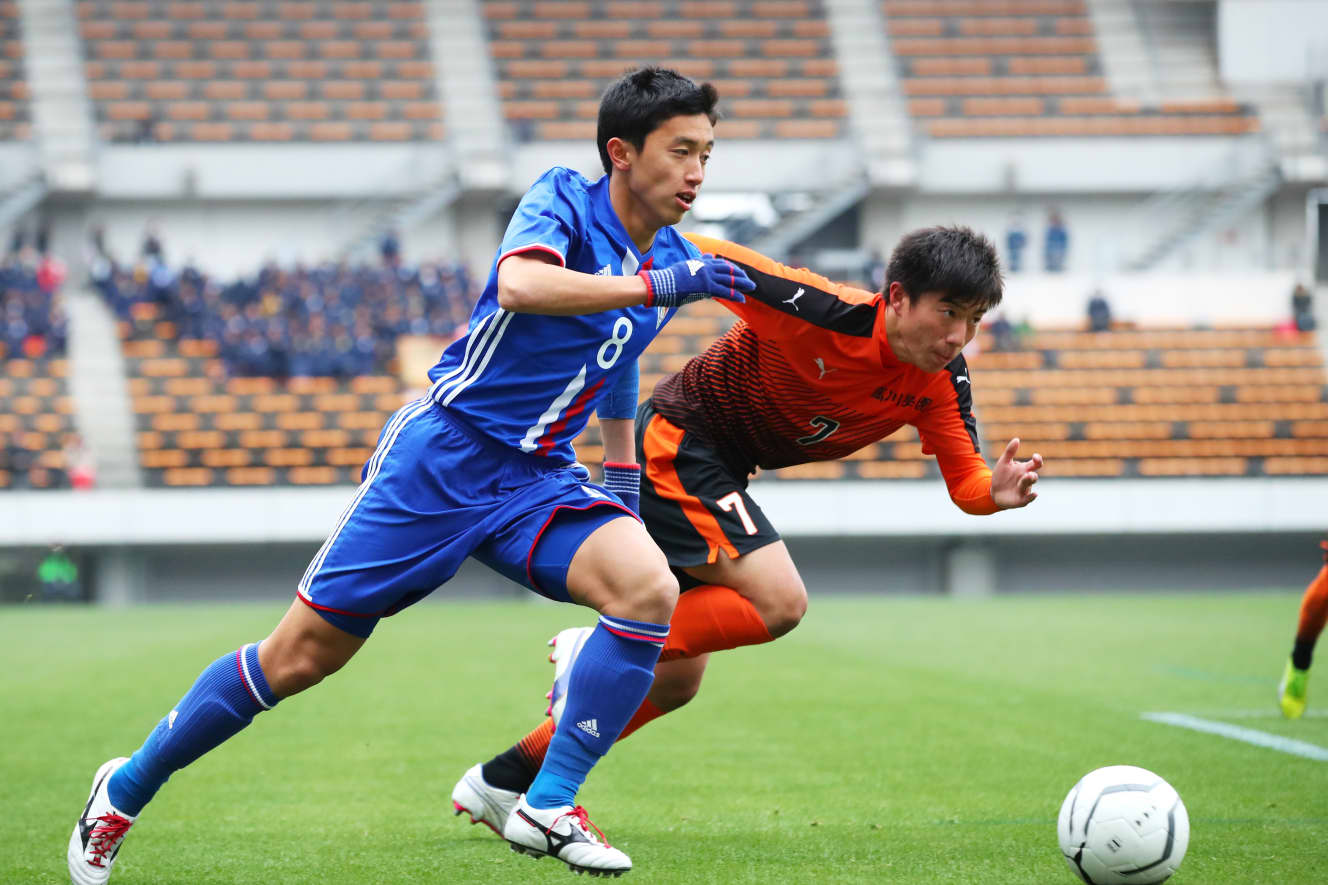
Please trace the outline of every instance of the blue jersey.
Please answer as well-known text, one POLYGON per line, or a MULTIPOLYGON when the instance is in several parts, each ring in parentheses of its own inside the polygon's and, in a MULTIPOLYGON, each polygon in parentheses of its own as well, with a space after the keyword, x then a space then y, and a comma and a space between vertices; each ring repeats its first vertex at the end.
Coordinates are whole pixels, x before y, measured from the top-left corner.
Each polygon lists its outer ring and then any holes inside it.
POLYGON ((433 401, 491 439, 520 451, 568 463, 576 460, 571 443, 580 434, 597 402, 607 394, 625 371, 634 372, 637 359, 676 310, 633 306, 584 315, 560 316, 510 312, 499 307, 497 299, 497 266, 507 257, 525 252, 545 252, 569 269, 591 274, 630 275, 648 267, 664 267, 701 254, 670 226, 659 230, 648 253, 638 252, 610 204, 607 174, 593 184, 575 171, 555 166, 536 181, 523 197, 507 229, 484 290, 473 311, 467 334, 451 344, 429 374, 433 401))

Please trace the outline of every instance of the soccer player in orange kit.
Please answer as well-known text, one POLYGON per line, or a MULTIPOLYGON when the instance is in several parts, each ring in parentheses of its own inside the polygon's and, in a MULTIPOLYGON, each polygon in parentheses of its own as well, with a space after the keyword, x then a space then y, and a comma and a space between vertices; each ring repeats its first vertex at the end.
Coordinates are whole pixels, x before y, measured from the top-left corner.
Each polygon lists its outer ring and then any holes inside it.
POLYGON ((1319 544, 1324 551, 1325 564, 1307 587, 1302 598, 1294 645, 1278 690, 1280 707, 1284 716, 1290 719, 1300 718, 1307 707, 1307 682, 1314 648, 1328 620, 1328 539, 1319 544))
MULTIPOLYGON (((966 227, 932 227, 906 234, 892 254, 881 294, 838 284, 804 269, 789 268, 740 245, 688 234, 700 251, 732 261, 757 284, 744 304, 726 304, 741 320, 679 372, 663 380, 636 413, 636 458, 644 465, 640 514, 686 590, 679 599, 651 690, 619 738, 688 702, 698 691, 710 652, 771 641, 795 628, 807 608, 806 589, 785 545, 746 489, 753 471, 840 458, 912 424, 921 436, 924 452, 935 454, 951 498, 966 513, 981 515, 1024 506, 1034 500, 1041 455, 1015 461, 1020 441, 1012 439, 991 469, 979 451, 968 368, 961 352, 976 334, 984 314, 1002 300, 999 260, 990 241, 966 227)), ((538 770, 556 724, 567 676, 588 628, 571 628, 554 638, 556 674, 550 718, 505 752, 466 772, 453 791, 454 808, 496 828, 538 770)), ((609 446, 614 431, 605 426, 606 462, 624 459, 609 446)))

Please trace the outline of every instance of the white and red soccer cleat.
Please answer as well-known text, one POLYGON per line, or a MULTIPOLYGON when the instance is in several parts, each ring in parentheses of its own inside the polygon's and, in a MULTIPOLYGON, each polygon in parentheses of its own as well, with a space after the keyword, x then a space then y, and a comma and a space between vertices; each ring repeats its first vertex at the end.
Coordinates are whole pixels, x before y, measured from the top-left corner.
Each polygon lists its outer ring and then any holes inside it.
POLYGON ((553 648, 548 659, 556 665, 553 686, 547 697, 551 703, 545 714, 553 717, 555 729, 558 724, 566 704, 571 669, 585 643, 594 631, 592 627, 579 627, 562 630, 547 643, 553 648))
POLYGON ((552 856, 566 863, 574 873, 588 873, 593 876, 620 876, 632 868, 631 860, 625 853, 609 845, 598 828, 591 823, 584 808, 568 806, 547 810, 535 809, 528 805, 523 795, 510 813, 502 833, 514 851, 535 857, 552 856))
POLYGON ((519 793, 491 785, 483 778, 482 765, 476 764, 467 771, 452 790, 452 803, 456 814, 468 813, 472 824, 483 823, 501 837, 504 823, 520 797, 519 793))
POLYGON ((129 759, 120 757, 108 761, 101 766, 94 777, 89 799, 71 834, 67 855, 69 874, 74 885, 104 885, 108 880, 112 867, 124 838, 136 818, 113 808, 108 795, 107 784, 112 774, 129 759))

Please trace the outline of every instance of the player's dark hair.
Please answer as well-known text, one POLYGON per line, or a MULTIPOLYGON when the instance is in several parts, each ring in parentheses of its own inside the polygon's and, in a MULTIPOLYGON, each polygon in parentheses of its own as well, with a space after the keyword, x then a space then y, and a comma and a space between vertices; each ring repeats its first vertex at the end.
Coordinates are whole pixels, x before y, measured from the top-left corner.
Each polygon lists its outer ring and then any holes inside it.
POLYGON ((648 134, 673 117, 706 114, 712 125, 717 121, 717 90, 709 83, 697 84, 673 70, 657 67, 644 67, 625 74, 607 88, 602 96, 598 114, 597 145, 604 171, 610 173, 612 167, 607 148, 608 141, 616 136, 641 151, 648 134))
POLYGON ((965 226, 938 226, 911 231, 902 238, 891 255, 887 268, 884 287, 888 291, 891 282, 900 282, 911 303, 925 292, 941 292, 947 300, 965 307, 995 308, 1002 300, 1003 280, 996 248, 988 238, 965 226))

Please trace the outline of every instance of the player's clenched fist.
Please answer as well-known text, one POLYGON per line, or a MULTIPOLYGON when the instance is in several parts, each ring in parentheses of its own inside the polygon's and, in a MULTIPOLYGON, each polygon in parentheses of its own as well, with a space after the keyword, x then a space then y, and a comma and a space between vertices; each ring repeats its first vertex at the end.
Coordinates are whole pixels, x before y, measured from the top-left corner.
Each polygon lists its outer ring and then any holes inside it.
POLYGON ((681 261, 662 269, 642 271, 638 274, 645 279, 649 290, 645 303, 647 307, 674 307, 707 298, 717 298, 741 303, 746 300, 742 293, 754 291, 756 285, 739 267, 724 259, 707 255, 700 258, 681 261))

